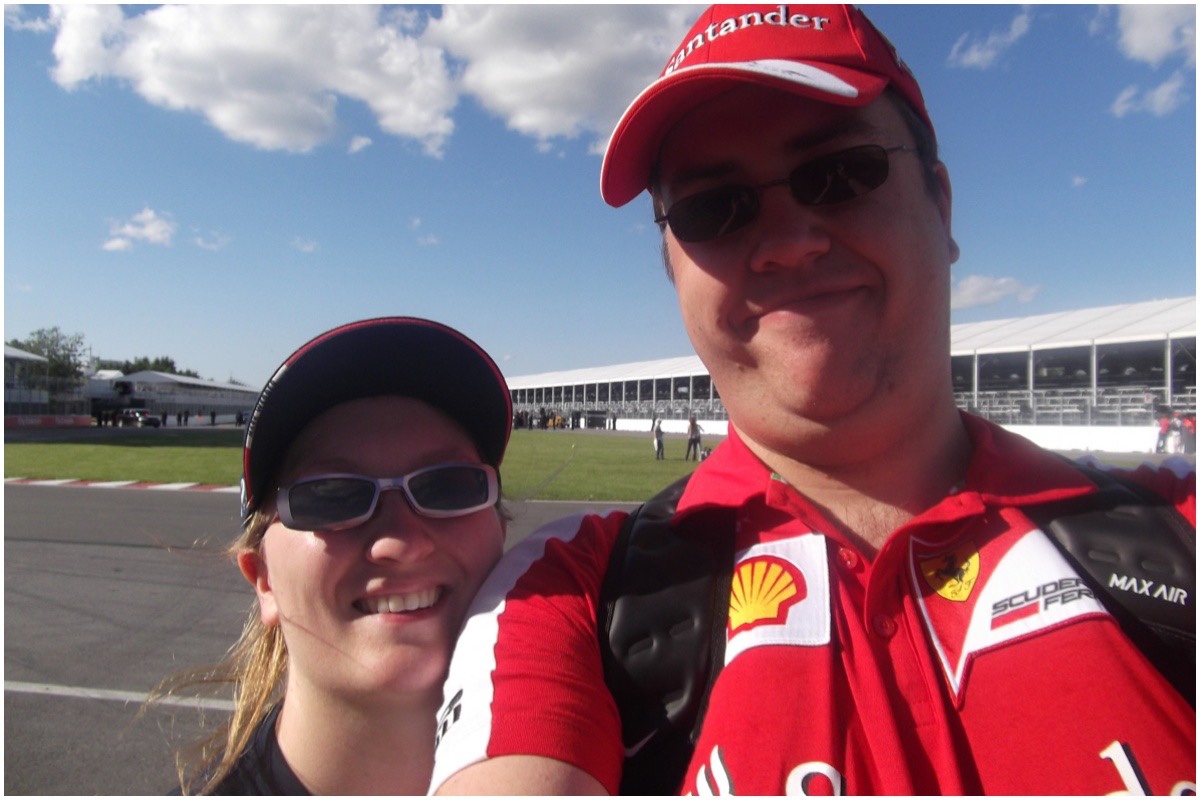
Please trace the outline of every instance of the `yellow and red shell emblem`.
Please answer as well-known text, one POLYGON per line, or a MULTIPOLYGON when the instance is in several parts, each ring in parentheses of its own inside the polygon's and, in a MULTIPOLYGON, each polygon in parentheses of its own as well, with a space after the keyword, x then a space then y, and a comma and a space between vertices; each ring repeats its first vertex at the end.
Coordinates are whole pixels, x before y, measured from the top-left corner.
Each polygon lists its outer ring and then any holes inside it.
POLYGON ((765 623, 783 623, 790 608, 808 595, 803 576, 795 566, 785 560, 770 556, 759 556, 745 561, 738 565, 733 575, 730 596, 729 625, 731 632, 765 623))

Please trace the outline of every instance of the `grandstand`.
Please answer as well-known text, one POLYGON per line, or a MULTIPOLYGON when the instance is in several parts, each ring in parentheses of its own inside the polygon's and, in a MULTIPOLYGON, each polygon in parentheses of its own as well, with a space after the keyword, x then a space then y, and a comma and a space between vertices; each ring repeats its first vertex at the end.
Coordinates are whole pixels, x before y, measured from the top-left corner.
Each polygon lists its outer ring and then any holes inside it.
POLYGON ((143 371, 127 375, 118 372, 102 371, 88 379, 88 391, 93 415, 112 414, 126 408, 141 408, 170 422, 178 415, 205 417, 221 422, 231 422, 248 418, 260 392, 257 388, 231 383, 213 381, 154 371, 143 371))
MULTIPOLYGON (((1194 412, 1196 407, 1195 296, 956 325, 951 330, 952 378, 957 405, 1004 425, 1144 426, 1150 424, 1160 406, 1194 412)), ((579 425, 602 427, 623 420, 622 428, 641 429, 655 416, 668 420, 685 420, 691 413, 711 422, 728 420, 718 392, 699 357, 691 356, 529 375, 508 378, 515 412, 535 420, 558 415, 579 425)))

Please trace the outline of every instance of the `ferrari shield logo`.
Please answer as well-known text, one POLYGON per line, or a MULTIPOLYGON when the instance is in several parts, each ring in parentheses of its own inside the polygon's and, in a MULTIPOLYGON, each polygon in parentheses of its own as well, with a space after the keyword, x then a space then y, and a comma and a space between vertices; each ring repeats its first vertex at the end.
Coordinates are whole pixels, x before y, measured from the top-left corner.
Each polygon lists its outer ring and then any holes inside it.
POLYGON ((971 542, 966 542, 954 550, 920 561, 921 571, 928 585, 940 596, 950 601, 963 602, 969 598, 979 576, 980 560, 978 550, 971 542))

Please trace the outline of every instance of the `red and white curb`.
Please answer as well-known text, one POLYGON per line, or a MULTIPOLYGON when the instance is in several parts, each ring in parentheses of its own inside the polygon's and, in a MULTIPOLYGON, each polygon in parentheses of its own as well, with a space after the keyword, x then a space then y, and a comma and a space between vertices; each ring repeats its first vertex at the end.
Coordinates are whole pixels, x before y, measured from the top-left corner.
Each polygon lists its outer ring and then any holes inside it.
POLYGON ((196 483, 162 483, 130 480, 114 481, 95 481, 72 479, 31 479, 15 477, 4 479, 5 485, 13 484, 20 485, 90 488, 130 488, 166 491, 205 491, 231 493, 239 493, 239 486, 212 485, 196 483))

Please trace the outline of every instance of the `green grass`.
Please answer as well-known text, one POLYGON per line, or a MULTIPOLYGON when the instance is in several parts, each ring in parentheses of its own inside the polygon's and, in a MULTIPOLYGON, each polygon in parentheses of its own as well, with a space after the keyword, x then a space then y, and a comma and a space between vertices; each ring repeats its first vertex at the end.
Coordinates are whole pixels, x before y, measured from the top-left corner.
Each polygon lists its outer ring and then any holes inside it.
MULTIPOLYGON (((505 496, 514 500, 540 499, 582 501, 642 501, 694 468, 695 462, 684 462, 685 439, 667 436, 665 461, 655 461, 649 435, 588 432, 515 430, 502 469, 505 496)), ((44 479, 67 478, 98 481, 133 480, 169 483, 186 482, 224 486, 237 485, 241 470, 241 431, 235 430, 122 430, 119 436, 100 438, 90 435, 50 442, 4 444, 4 476, 44 479)), ((1144 454, 1099 454, 1104 462, 1132 468, 1148 457, 1144 454)), ((718 437, 705 437, 704 445, 715 446, 718 437)))
POLYGON ((83 480, 131 480, 165 482, 191 482, 216 485, 236 485, 240 477, 241 432, 233 429, 212 431, 177 431, 148 429, 136 431, 120 431, 124 435, 103 439, 92 437, 33 443, 6 443, 4 449, 4 477, 47 478, 73 478, 83 480))
MULTIPOLYGON (((682 461, 686 441, 669 437, 666 444, 667 461, 655 461, 649 435, 621 435, 564 431, 533 431, 515 430, 502 469, 505 496, 514 500, 539 499, 586 501, 642 501, 694 468, 697 463, 682 461)), ((98 481, 133 480, 170 483, 191 482, 212 485, 237 485, 241 471, 241 432, 236 430, 192 431, 167 430, 130 431, 111 439, 84 438, 34 443, 6 443, 4 449, 4 477, 48 479, 67 478, 98 481)), ((707 438, 704 445, 715 446, 716 437, 707 438)))

